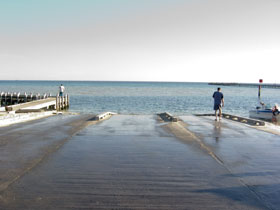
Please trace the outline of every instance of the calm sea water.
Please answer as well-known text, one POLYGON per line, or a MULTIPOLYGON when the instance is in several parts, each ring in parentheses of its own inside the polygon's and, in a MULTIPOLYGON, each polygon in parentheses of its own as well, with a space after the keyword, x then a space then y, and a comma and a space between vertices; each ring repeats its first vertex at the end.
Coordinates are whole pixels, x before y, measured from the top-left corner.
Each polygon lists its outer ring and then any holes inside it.
MULTIPOLYGON (((116 112, 122 114, 153 114, 167 111, 173 114, 178 115, 201 113, 213 113, 213 102, 212 95, 217 87, 202 83, 179 83, 157 82, 99 82, 77 81, 0 81, 0 91, 21 92, 46 93, 57 94, 59 85, 62 83, 65 87, 67 92, 70 96, 70 111, 82 113, 100 113, 106 111, 116 112)), ((258 103, 258 89, 254 87, 221 87, 225 98, 225 103, 224 112, 244 116, 248 116, 248 110, 253 109, 258 103)), ((264 89, 262 91, 262 101, 272 104, 276 103, 280 104, 280 90, 274 89, 264 89)))

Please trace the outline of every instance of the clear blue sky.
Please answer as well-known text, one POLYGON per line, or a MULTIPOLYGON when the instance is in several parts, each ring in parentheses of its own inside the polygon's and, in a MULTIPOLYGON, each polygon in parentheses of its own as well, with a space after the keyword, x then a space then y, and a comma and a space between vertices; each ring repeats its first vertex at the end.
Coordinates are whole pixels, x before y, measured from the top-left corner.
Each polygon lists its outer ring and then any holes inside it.
POLYGON ((175 0, 52 0, 45 1, 29 0, 20 0, 6 1, 0 0, 0 59, 1 79, 20 80, 32 79, 63 80, 117 80, 140 81, 178 81, 209 82, 213 81, 236 82, 257 82, 261 78, 270 83, 280 83, 280 38, 280 1, 276 0, 175 0))

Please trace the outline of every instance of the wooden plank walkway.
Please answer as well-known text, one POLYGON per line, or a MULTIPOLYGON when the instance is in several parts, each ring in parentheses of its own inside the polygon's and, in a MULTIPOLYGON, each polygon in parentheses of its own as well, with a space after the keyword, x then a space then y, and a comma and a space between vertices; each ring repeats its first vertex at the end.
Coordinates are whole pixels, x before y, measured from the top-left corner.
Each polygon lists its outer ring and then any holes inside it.
POLYGON ((16 112, 34 112, 42 110, 63 110, 68 108, 69 106, 69 96, 68 95, 61 97, 59 96, 55 97, 51 97, 43 99, 36 100, 24 103, 17 104, 8 106, 5 107, 5 110, 9 112, 15 111, 16 112))

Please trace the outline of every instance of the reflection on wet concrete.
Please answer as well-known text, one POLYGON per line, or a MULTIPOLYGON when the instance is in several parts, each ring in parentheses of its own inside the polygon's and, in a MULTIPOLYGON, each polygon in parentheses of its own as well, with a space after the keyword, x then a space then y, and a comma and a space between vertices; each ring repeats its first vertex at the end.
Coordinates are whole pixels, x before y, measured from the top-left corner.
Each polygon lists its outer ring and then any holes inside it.
POLYGON ((49 154, 57 149, 69 138, 76 132, 84 127, 88 123, 87 120, 89 116, 58 115, 57 115, 49 118, 26 123, 13 125, 14 126, 4 127, 0 128, 0 181, 0 192, 4 190, 12 183, 33 168, 49 154))
POLYGON ((274 134, 261 131, 244 125, 239 123, 235 123, 225 120, 222 121, 217 132, 217 123, 210 117, 198 117, 186 116, 181 118, 189 123, 188 129, 200 136, 205 144, 213 149, 213 152, 223 160, 224 166, 228 169, 230 173, 225 175, 226 176, 236 177, 246 186, 270 208, 273 209, 278 209, 280 205, 278 199, 280 196, 279 183, 280 185, 280 164, 279 166, 280 155, 279 151, 280 147, 280 136, 274 134), (216 144, 217 136, 219 139, 219 144, 216 144), (203 126, 199 123, 203 121, 203 126))
POLYGON ((218 142, 221 135, 221 130, 222 132, 221 127, 221 123, 222 122, 219 121, 215 122, 215 123, 213 127, 214 128, 213 133, 213 134, 215 137, 216 142, 218 142))
POLYGON ((181 117, 187 124, 158 122, 156 116, 131 116, 119 115, 99 124, 88 127, 71 138, 57 151, 27 174, 16 181, 1 193, 0 209, 277 209, 279 203, 277 195, 279 187, 279 166, 275 164, 280 161, 276 152, 279 147, 276 136, 231 122, 223 121, 217 126, 211 119, 191 116, 185 116, 181 117), (212 150, 214 154, 221 158, 223 165, 206 152, 202 152, 204 149, 201 144, 212 150), (187 139, 182 135, 188 133, 187 139), (184 125, 188 131, 184 131, 184 125), (185 138, 187 142, 183 142, 185 138))

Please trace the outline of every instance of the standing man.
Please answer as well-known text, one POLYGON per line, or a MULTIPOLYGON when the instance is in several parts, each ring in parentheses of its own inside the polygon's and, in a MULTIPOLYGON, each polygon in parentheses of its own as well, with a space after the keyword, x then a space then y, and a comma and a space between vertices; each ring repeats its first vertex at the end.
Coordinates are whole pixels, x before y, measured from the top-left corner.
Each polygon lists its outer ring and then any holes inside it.
POLYGON ((214 104, 215 116, 216 117, 215 121, 217 121, 217 110, 219 110, 219 120, 221 120, 222 111, 222 107, 224 107, 224 99, 222 91, 221 93, 221 88, 219 87, 218 86, 217 91, 214 92, 213 96, 214 100, 214 104))
POLYGON ((59 96, 63 96, 63 95, 65 88, 62 83, 59 88, 59 96))

